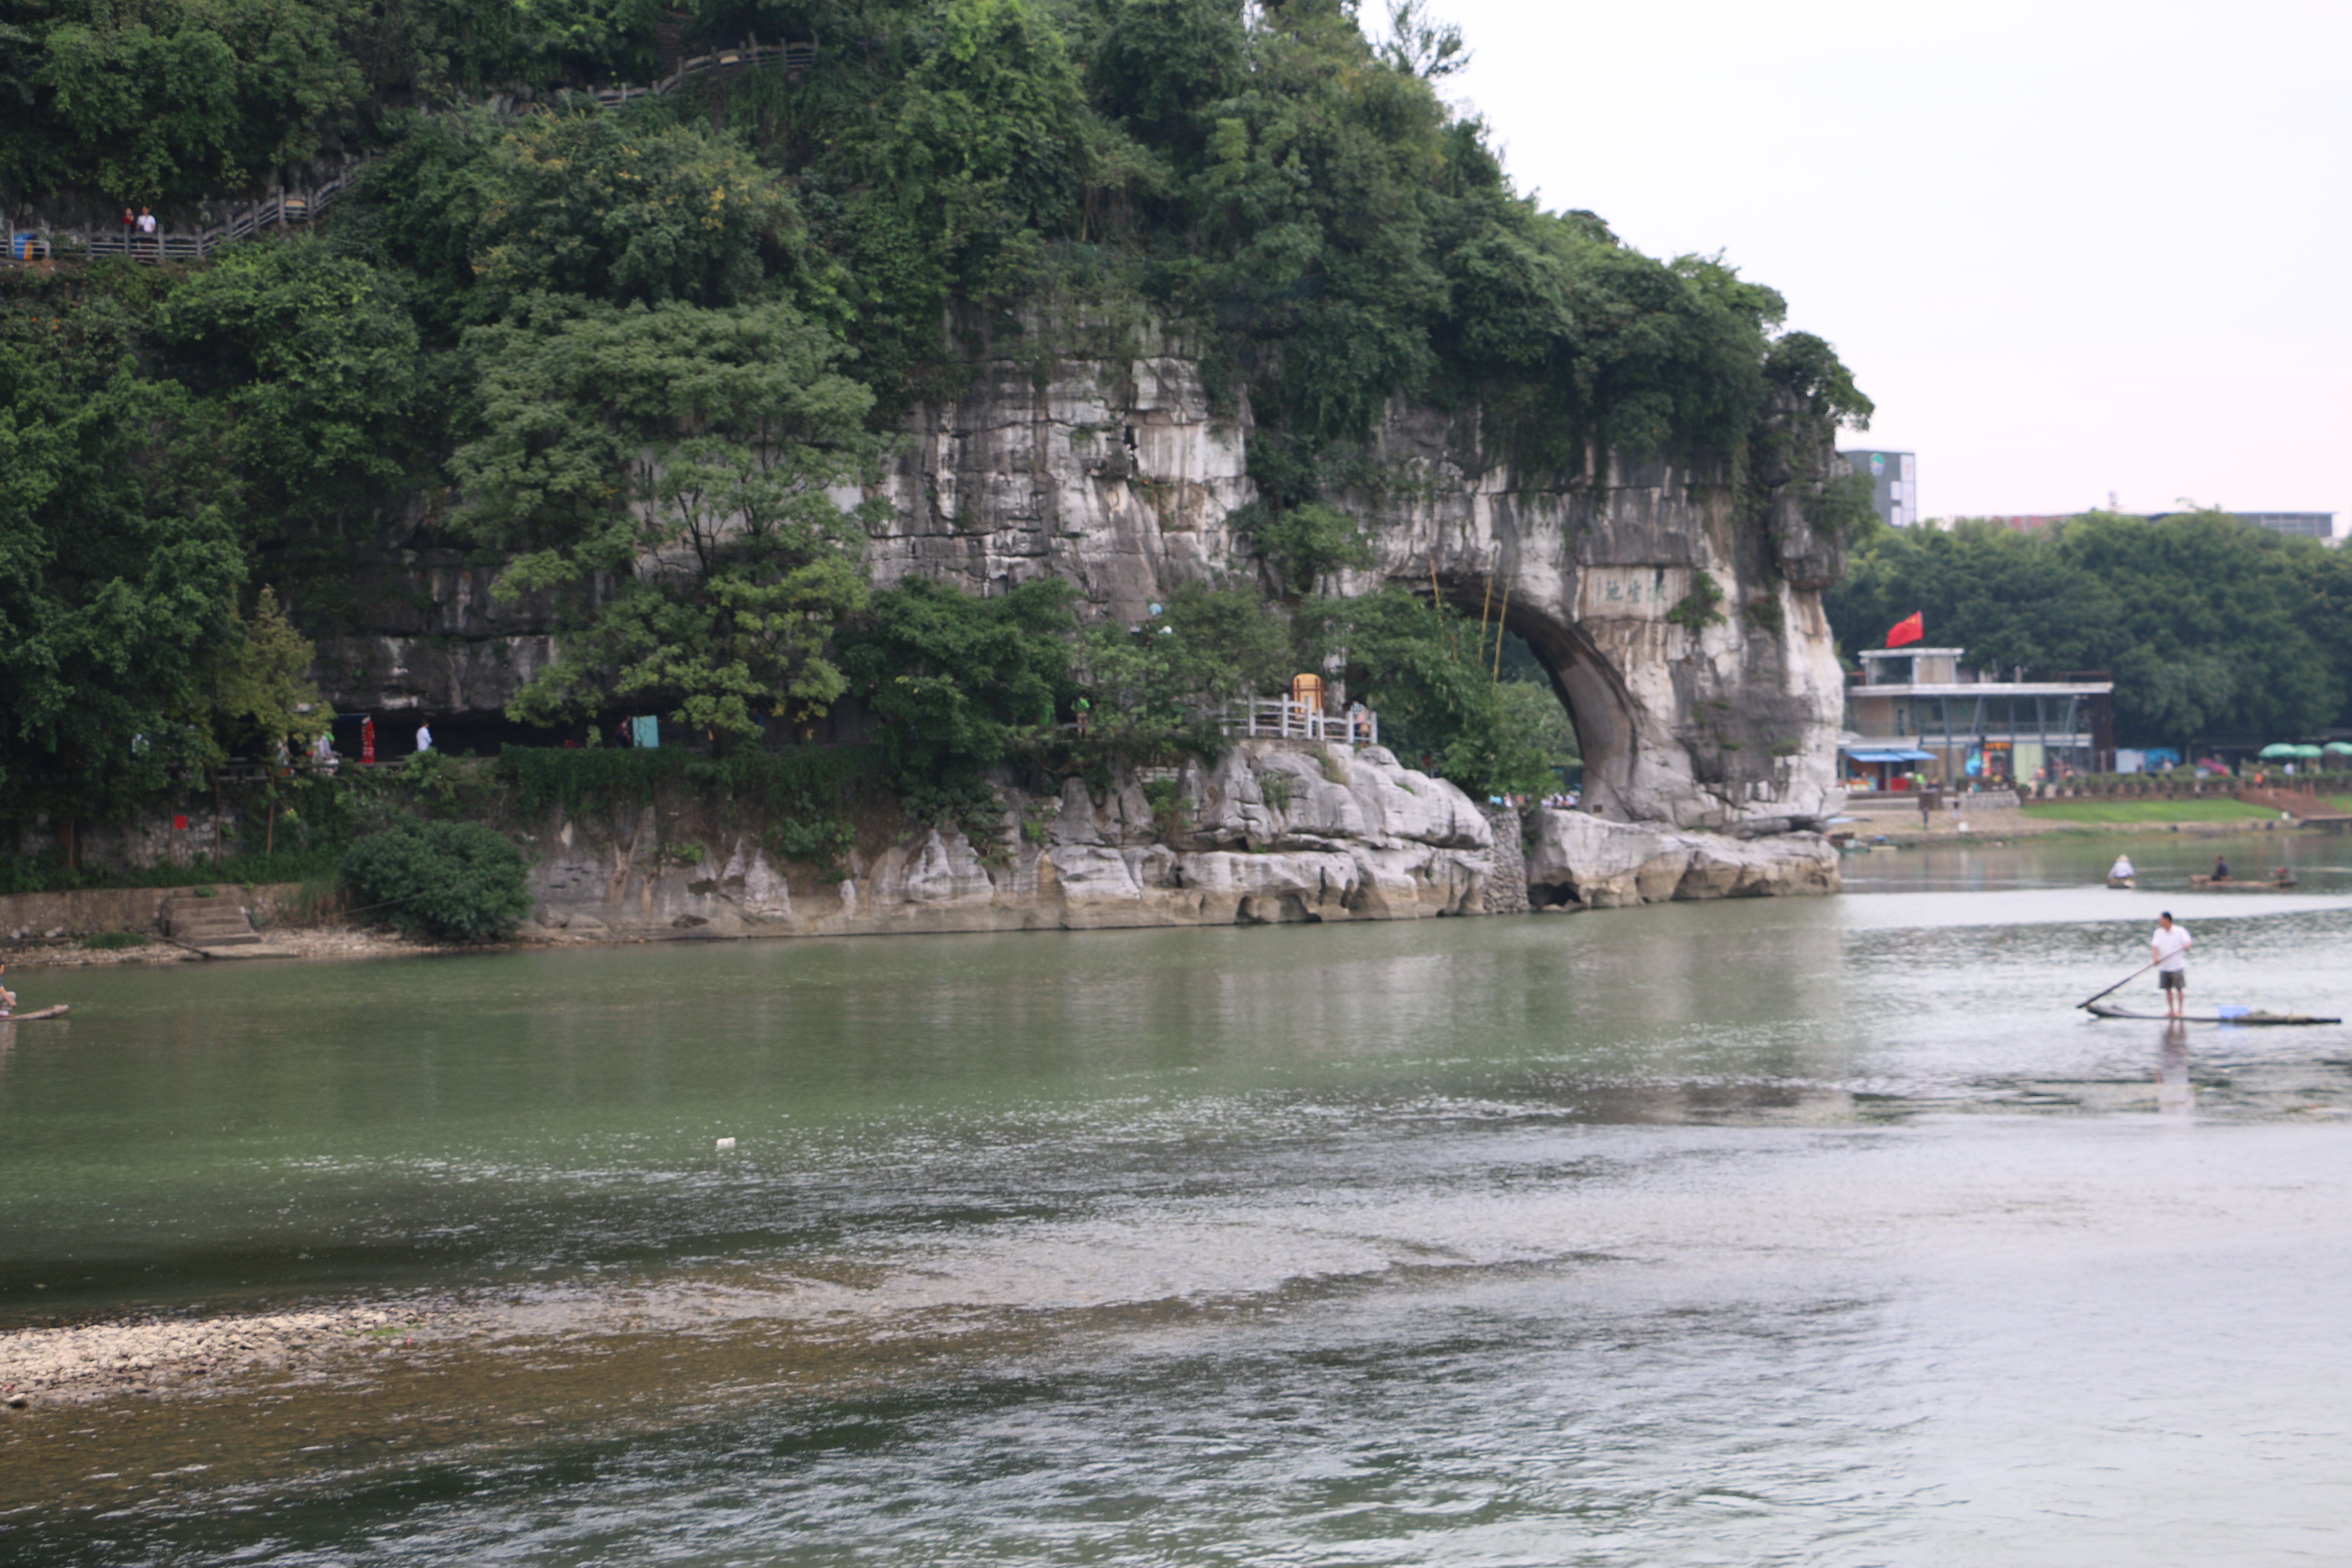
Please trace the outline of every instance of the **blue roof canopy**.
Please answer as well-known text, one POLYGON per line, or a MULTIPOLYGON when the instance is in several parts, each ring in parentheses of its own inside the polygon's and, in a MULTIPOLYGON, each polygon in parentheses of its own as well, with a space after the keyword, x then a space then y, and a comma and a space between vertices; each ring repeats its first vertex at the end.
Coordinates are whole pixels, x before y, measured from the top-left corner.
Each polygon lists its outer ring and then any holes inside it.
POLYGON ((1858 762, 1874 763, 1935 760, 1932 753, 1916 750, 1868 750, 1853 747, 1843 748, 1850 758, 1858 762))

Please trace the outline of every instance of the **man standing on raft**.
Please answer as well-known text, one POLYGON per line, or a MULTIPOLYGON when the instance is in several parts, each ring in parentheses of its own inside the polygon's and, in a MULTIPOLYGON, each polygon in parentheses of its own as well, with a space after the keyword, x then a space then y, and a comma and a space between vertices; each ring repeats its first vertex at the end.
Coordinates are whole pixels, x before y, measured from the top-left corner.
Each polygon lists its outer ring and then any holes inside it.
POLYGON ((2185 1014, 2186 954, 2193 941, 2184 927, 2177 926, 2168 911, 2161 913, 2151 941, 2151 961, 2158 967, 2159 987, 2167 1005, 2168 1018, 2181 1018, 2185 1014))

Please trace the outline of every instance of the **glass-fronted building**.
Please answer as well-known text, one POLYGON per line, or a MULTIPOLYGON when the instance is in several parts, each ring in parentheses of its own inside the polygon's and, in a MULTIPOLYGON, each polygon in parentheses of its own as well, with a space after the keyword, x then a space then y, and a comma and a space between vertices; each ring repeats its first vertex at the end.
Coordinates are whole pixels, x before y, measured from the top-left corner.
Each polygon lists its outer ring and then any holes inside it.
POLYGON ((1863 669, 1849 679, 1846 735, 1842 745, 1842 772, 1850 788, 1907 789, 1912 775, 1938 787, 1999 786, 2078 773, 2111 772, 2114 763, 2112 681, 2103 674, 2070 676, 2049 681, 2003 681, 1962 666, 1965 649, 1913 647, 1859 653, 1863 669))

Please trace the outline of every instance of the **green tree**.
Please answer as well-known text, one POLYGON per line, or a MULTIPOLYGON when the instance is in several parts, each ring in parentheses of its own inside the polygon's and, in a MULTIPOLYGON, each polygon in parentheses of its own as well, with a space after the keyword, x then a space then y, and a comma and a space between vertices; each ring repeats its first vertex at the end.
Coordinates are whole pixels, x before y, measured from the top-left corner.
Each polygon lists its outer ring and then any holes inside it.
POLYGON ((509 935, 532 910, 522 852, 497 831, 478 823, 404 817, 352 844, 344 853, 340 872, 359 910, 399 929, 436 940, 457 942, 495 941, 509 935))
POLYGON ((328 517, 365 517, 383 482, 401 478, 421 394, 418 335, 399 279, 314 238, 239 244, 174 288, 154 314, 154 329, 173 375, 194 392, 210 458, 222 467, 221 493, 257 534, 317 525, 328 517))
POLYGON ((0 130, 0 167, 37 194, 78 184, 94 185, 120 201, 152 204, 247 189, 276 169, 314 156, 326 132, 347 124, 367 91, 366 76, 348 47, 366 11, 352 0, 158 0, 123 8, 89 0, 65 0, 40 36, 40 63, 32 75, 35 107, 0 130))
POLYGON ((217 747, 247 747, 265 756, 282 739, 298 753, 328 730, 332 715, 310 677, 315 650, 280 611, 273 588, 261 587, 252 615, 237 616, 231 634, 217 646, 200 673, 198 685, 208 732, 217 747))
POLYGON ((1131 626, 1104 622, 1086 628, 1078 657, 1078 679, 1092 693, 1091 737, 1095 746, 1112 754, 1136 758, 1162 758, 1216 750, 1222 712, 1229 701, 1285 689, 1297 660, 1291 625, 1252 588, 1192 584, 1173 589, 1161 613, 1131 626))
POLYGON ((549 723, 625 696, 664 703, 681 722, 723 738, 758 736, 765 716, 802 723, 823 714, 845 688, 825 648, 837 623, 862 605, 866 589, 855 564, 861 531, 828 494, 829 486, 864 476, 879 447, 862 425, 871 395, 833 367, 839 350, 828 336, 782 303, 710 310, 679 303, 623 308, 541 298, 520 321, 477 328, 467 342, 482 371, 482 434, 459 450, 453 464, 467 500, 463 524, 487 544, 521 550, 499 579, 508 595, 611 583, 608 597, 509 704, 512 717, 549 723))
POLYGON ((86 354, 70 344, 27 346, 0 341, 0 721, 6 728, 0 791, 17 806, 97 816, 120 813, 172 786, 216 755, 215 741, 205 727, 197 672, 235 635, 237 590, 247 568, 241 542, 221 509, 190 483, 201 472, 183 446, 191 400, 176 384, 142 379, 131 362, 112 359, 104 343, 86 354))
POLYGON ((881 721, 886 757, 903 783, 930 784, 996 764, 1018 753, 1037 751, 1075 690, 1071 675, 1072 587, 1059 578, 1034 579, 983 599, 925 579, 911 578, 874 595, 867 614, 844 636, 841 660, 861 699, 881 721))
POLYGON ((1559 784, 1544 731, 1529 722, 1523 698, 1496 680, 1477 640, 1478 633, 1452 611, 1394 588, 1356 599, 1314 601, 1302 609, 1303 634, 1322 661, 1340 660, 1350 691, 1381 714, 1382 741, 1402 754, 1475 795, 1547 794, 1559 784))
POLYGON ((1373 558, 1370 544, 1355 519, 1340 507, 1318 500, 1278 511, 1260 507, 1256 521, 1245 525, 1260 554, 1276 573, 1277 584, 1294 596, 1312 592, 1323 575, 1344 567, 1370 566, 1373 558))
POLYGON ((390 158, 371 172, 365 195, 382 213, 385 250, 421 277, 424 303, 441 321, 485 322, 523 308, 534 295, 580 296, 613 303, 748 305, 775 294, 781 279, 805 308, 822 308, 839 279, 805 267, 803 221, 786 185, 735 137, 698 124, 661 124, 652 110, 623 115, 595 110, 535 116, 518 122, 482 111, 436 116, 415 125, 390 158))

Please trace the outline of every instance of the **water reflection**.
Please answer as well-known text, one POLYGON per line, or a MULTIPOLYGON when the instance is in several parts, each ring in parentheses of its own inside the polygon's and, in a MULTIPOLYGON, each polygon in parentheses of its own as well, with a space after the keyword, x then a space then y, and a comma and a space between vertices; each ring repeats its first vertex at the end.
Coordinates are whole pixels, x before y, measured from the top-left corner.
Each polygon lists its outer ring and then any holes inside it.
POLYGON ((2188 1025, 2175 1020, 2165 1026, 2159 1059, 2158 1100, 2160 1113, 2185 1117, 2194 1110, 2194 1096, 2189 1074, 2189 1044, 2188 1025))

